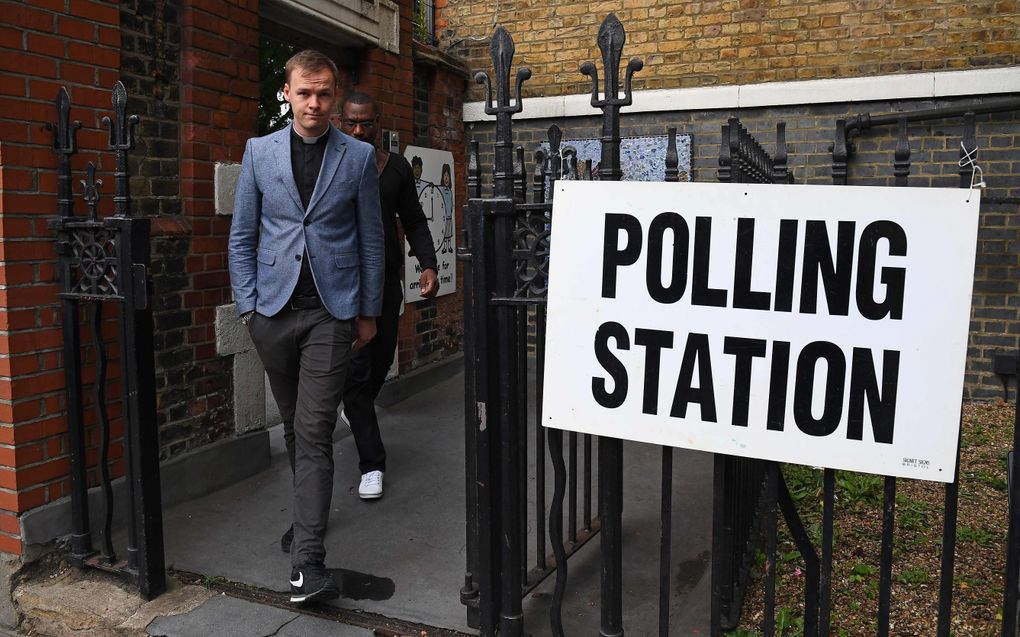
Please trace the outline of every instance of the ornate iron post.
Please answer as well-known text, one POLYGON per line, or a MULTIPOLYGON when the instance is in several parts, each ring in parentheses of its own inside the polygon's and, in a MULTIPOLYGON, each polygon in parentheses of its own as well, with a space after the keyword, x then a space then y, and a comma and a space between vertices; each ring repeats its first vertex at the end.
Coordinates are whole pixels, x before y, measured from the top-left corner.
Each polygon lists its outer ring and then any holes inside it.
POLYGON ((512 39, 504 27, 497 27, 490 47, 495 76, 495 105, 489 75, 479 71, 474 80, 486 87, 486 114, 496 116, 494 199, 474 208, 472 243, 475 255, 479 254, 480 242, 491 242, 492 252, 483 261, 476 257, 473 277, 486 279, 473 292, 477 318, 489 326, 487 339, 475 341, 475 362, 499 371, 492 375, 476 376, 475 383, 479 411, 487 415, 486 430, 479 423, 479 434, 486 436, 486 442, 479 444, 478 489, 480 509, 486 517, 480 521, 478 541, 483 560, 488 560, 491 567, 482 576, 486 580, 479 583, 482 634, 496 634, 494 610, 498 607, 498 633, 510 637, 523 635, 522 600, 525 538, 516 519, 523 509, 524 496, 521 491, 521 411, 518 399, 521 383, 517 361, 518 337, 518 306, 504 301, 494 301, 493 297, 505 299, 512 297, 515 289, 513 255, 515 197, 518 193, 518 180, 514 165, 512 116, 522 110, 521 88, 532 72, 526 68, 519 69, 516 76, 516 100, 511 104, 510 73, 515 48, 512 39), (477 355, 480 350, 497 357, 495 361, 484 361, 477 355), (490 451, 483 457, 483 447, 490 451))
POLYGON ((55 131, 54 150, 61 155, 58 200, 59 216, 50 223, 57 233, 64 338, 65 372, 71 465, 73 527, 71 561, 80 566, 88 565, 119 573, 136 585, 143 596, 150 599, 165 591, 158 439, 156 422, 153 330, 148 279, 149 249, 149 220, 131 218, 127 153, 135 146, 133 130, 139 117, 126 115, 127 92, 119 81, 112 93, 113 117, 102 118, 109 131, 109 149, 116 153, 114 216, 100 220, 97 207, 102 180, 96 179, 94 166, 90 162, 87 177, 82 183, 90 214, 85 219, 74 218, 71 201, 69 156, 76 151, 72 132, 81 125, 68 126, 69 101, 63 88, 57 96, 58 123, 50 128, 55 131), (108 468, 109 422, 106 412, 106 350, 100 334, 104 301, 122 302, 120 346, 123 375, 124 430, 130 507, 127 560, 119 563, 112 546, 113 490, 108 468), (92 304, 91 326, 97 364, 96 396, 95 405, 100 426, 100 460, 98 469, 105 503, 104 545, 101 556, 95 556, 90 541, 81 390, 81 365, 78 306, 82 301, 92 304))
POLYGON ((109 147, 116 154, 114 217, 107 220, 108 225, 118 230, 120 235, 119 266, 122 290, 125 302, 121 323, 122 350, 125 358, 125 409, 130 426, 125 428, 130 466, 131 529, 127 555, 129 568, 137 569, 139 585, 143 595, 149 599, 165 591, 158 434, 156 421, 153 328, 149 281, 150 247, 150 221, 131 217, 127 155, 135 146, 134 129, 139 120, 137 115, 127 116, 127 92, 119 81, 113 91, 114 119, 104 117, 103 123, 110 130, 109 147))
MULTIPOLYGON (((81 357, 79 299, 62 296, 61 303, 65 387, 67 394, 67 416, 70 457, 72 521, 71 543, 69 560, 80 567, 93 550, 91 540, 85 456, 83 402, 81 395, 81 357)), ((53 149, 58 155, 58 224, 70 221, 73 217, 70 157, 77 152, 76 133, 81 127, 81 121, 70 122, 70 100, 66 89, 61 87, 55 100, 57 122, 46 127, 53 132, 53 149)), ((73 284, 71 271, 59 267, 61 290, 69 290, 73 284)), ((71 242, 63 239, 57 242, 56 252, 60 257, 71 256, 71 242)))
MULTIPOLYGON (((600 636, 615 637, 624 635, 622 623, 622 513, 623 445, 620 439, 600 437, 598 447, 599 469, 599 498, 601 517, 601 621, 600 636)), ((584 62, 579 71, 592 79, 591 106, 603 109, 603 127, 601 141, 601 158, 597 174, 600 180, 617 181, 622 178, 620 155, 620 107, 632 104, 632 75, 644 66, 638 58, 631 59, 627 65, 624 95, 619 97, 619 67, 626 37, 623 25, 614 14, 609 14, 598 31, 597 42, 602 54, 605 78, 603 99, 598 99, 598 73, 593 62, 584 62)))

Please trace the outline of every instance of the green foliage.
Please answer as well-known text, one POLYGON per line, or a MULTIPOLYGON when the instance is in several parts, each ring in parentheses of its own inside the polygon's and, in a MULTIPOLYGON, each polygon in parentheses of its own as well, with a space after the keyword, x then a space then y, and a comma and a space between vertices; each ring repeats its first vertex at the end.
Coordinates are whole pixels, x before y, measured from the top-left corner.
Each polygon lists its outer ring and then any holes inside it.
POLYGON ((957 537, 958 543, 965 544, 970 543, 977 544, 983 547, 992 547, 1001 539, 996 532, 984 527, 959 526, 957 530, 957 537))
POLYGON ((1000 474, 995 473, 984 470, 978 470, 968 474, 968 477, 973 477, 991 488, 1004 493, 1008 492, 1008 484, 1005 470, 1000 474))
POLYGON ((862 583, 867 581, 876 571, 875 567, 864 564, 857 564, 852 567, 851 572, 848 578, 851 583, 862 583))
POLYGON ((792 498, 799 510, 802 506, 821 501, 823 490, 823 472, 804 465, 787 464, 783 466, 783 475, 792 498))
MULTIPOLYGON (((929 517, 933 514, 932 507, 923 501, 897 494, 896 499, 896 526, 905 531, 917 533, 928 531, 931 527, 931 521, 929 517)), ((903 535, 897 535, 897 541, 903 540, 903 535)))
POLYGON ((290 123, 292 116, 289 106, 282 97, 282 89, 285 82, 284 64, 296 51, 296 47, 270 38, 262 37, 260 41, 260 52, 258 122, 258 134, 263 135, 284 128, 290 123))
POLYGON ((784 607, 778 610, 776 614, 776 633, 778 637, 802 637, 804 633, 804 624, 803 619, 795 610, 784 607))
POLYGON ((836 474, 836 485, 837 497, 845 504, 850 507, 861 506, 880 506, 882 501, 884 486, 883 479, 879 476, 862 473, 841 471, 836 474))
MULTIPOLYGON (((804 633, 804 622, 798 611, 786 607, 782 607, 777 610, 775 618, 776 637, 803 637, 804 633)), ((761 637, 762 633, 758 631, 754 631, 742 628, 738 628, 725 634, 725 637, 761 637)))
POLYGON ((894 577, 897 583, 908 585, 925 585, 931 583, 933 578, 929 572, 922 568, 914 568, 905 570, 894 577))
POLYGON ((798 560, 801 556, 799 551, 795 549, 790 551, 782 552, 779 557, 781 563, 789 563, 798 560))

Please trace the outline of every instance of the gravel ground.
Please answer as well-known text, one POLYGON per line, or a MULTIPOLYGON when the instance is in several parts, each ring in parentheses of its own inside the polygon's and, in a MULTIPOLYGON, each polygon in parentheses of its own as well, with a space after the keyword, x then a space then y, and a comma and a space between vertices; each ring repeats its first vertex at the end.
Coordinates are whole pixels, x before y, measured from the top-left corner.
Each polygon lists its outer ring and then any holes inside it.
MULTIPOLYGON (((951 632, 956 637, 998 635, 1001 628, 1008 506, 1005 456, 1012 447, 1014 406, 1001 402, 992 404, 969 404, 964 407, 951 632)), ((883 479, 877 476, 838 472, 832 583, 832 637, 875 635, 878 604, 883 479)), ((890 636, 936 636, 945 488, 938 483, 901 479, 897 481, 895 537, 890 636)), ((801 636, 802 632, 804 565, 781 521, 777 560, 777 636, 801 636)), ((784 475, 816 547, 820 546, 822 471, 794 465, 784 465, 784 475)), ((741 628, 728 634, 735 637, 760 635, 763 614, 764 556, 759 553, 753 581, 745 599, 741 628)))

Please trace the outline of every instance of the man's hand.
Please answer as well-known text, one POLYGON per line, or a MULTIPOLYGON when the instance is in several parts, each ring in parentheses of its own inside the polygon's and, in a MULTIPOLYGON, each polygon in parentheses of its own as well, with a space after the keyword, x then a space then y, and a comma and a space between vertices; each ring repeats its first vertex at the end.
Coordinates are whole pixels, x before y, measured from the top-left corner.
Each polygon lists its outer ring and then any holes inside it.
POLYGON ((435 297, 439 290, 439 282, 437 272, 430 268, 422 271, 419 282, 420 290, 420 296, 423 298, 431 298, 435 297))
POLYGON ((356 350, 368 344, 374 337, 376 333, 376 321, 375 317, 357 317, 355 320, 355 340, 352 348, 356 350))

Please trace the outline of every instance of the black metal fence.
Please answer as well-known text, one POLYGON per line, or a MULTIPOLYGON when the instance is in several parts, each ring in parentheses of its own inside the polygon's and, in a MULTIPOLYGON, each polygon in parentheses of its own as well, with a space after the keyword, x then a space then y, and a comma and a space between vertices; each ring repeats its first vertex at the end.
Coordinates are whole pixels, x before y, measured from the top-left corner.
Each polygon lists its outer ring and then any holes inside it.
MULTIPOLYGON (((465 262, 466 360, 466 399, 468 576, 461 595, 469 610, 469 621, 484 634, 523 635, 522 595, 555 569, 556 578, 549 621, 553 634, 563 635, 561 611, 568 578, 567 558, 597 533, 601 535, 602 631, 605 635, 622 634, 622 441, 576 434, 544 429, 540 425, 544 368, 545 301, 552 206, 546 195, 558 178, 620 180, 620 108, 631 103, 631 78, 643 65, 635 58, 628 63, 623 97, 619 97, 619 68, 625 36, 622 24, 612 15, 601 26, 598 41, 605 69, 603 96, 600 100, 598 70, 589 62, 581 70, 592 79, 592 105, 603 110, 602 154, 596 171, 560 145, 562 133, 556 125, 549 129, 549 154, 538 152, 531 172, 526 169, 523 148, 514 148, 511 117, 521 109, 521 86, 531 75, 527 68, 516 74, 516 100, 512 101, 510 73, 515 46, 505 29, 497 29, 491 48, 496 81, 481 72, 475 78, 490 91, 486 112, 497 117, 492 197, 483 199, 477 145, 473 142, 468 165, 467 229, 459 255, 465 262), (529 398, 534 396, 535 517, 527 512, 529 398), (528 390, 528 327, 534 326, 536 385, 528 390), (528 569, 528 519, 535 519, 535 566, 528 569), (546 508, 546 453, 553 469, 553 493, 546 508), (598 491, 597 509, 593 517, 593 485, 598 491), (545 530, 553 555, 546 557, 545 530), (526 202, 530 173, 532 202, 526 202)), ((662 461, 661 623, 668 624, 669 567, 672 469, 672 448, 663 448, 662 461)), ((666 161, 666 180, 675 182, 679 176, 675 129, 670 129, 666 161)))
MULTIPOLYGON (((460 253, 466 276, 466 402, 468 575, 461 595, 469 610, 469 622, 486 635, 522 635, 523 629, 522 593, 555 570, 556 580, 548 626, 554 635, 563 635, 562 602, 567 585, 569 552, 598 532, 600 536, 601 635, 622 635, 622 442, 564 433, 540 428, 544 358, 546 276, 550 241, 550 184, 560 178, 620 179, 620 108, 631 104, 631 78, 643 65, 636 58, 627 64, 622 96, 619 70, 625 38, 623 25, 611 14, 598 30, 605 75, 601 100, 596 66, 586 62, 580 71, 592 79, 592 105, 603 110, 602 157, 596 171, 560 150, 561 130, 549 128, 550 153, 536 153, 533 170, 527 171, 523 148, 514 148, 511 118, 522 109, 521 86, 531 75, 527 68, 516 72, 516 99, 511 94, 512 41, 507 31, 498 28, 491 44, 495 79, 481 73, 475 78, 490 91, 486 112, 496 117, 492 196, 483 198, 477 142, 469 153, 467 222, 460 253), (528 442, 533 423, 536 502, 534 513, 527 512, 528 442), (545 454, 552 465, 553 495, 546 508, 545 454), (529 569, 528 520, 535 521, 534 562, 529 569), (528 388, 529 345, 533 343, 536 386, 528 388), (597 509, 592 513, 593 482, 598 494, 597 509), (527 202, 528 174, 531 178, 531 203, 527 202), (553 555, 546 557, 545 532, 553 555), (577 487, 579 463, 584 486, 577 487)), ((780 514, 803 562, 803 633, 808 636, 829 635, 832 622, 833 523, 837 508, 837 473, 823 470, 820 541, 817 546, 803 523, 780 463, 719 456, 715 465, 711 628, 714 635, 737 624, 753 553, 764 548, 764 636, 776 635, 776 563, 780 514)), ((1020 100, 1012 99, 961 109, 940 109, 875 116, 866 114, 837 121, 832 153, 832 180, 847 185, 854 149, 852 138, 880 126, 898 126, 892 164, 894 184, 907 185, 911 168, 908 123, 933 119, 962 118, 959 187, 970 188, 974 179, 975 117, 983 113, 1020 109, 1020 100)), ((771 157, 735 117, 723 127, 718 176, 720 181, 740 183, 792 183, 783 123, 777 126, 775 155, 771 157)), ((952 605, 958 481, 945 485, 938 594, 938 636, 949 637, 952 605)), ((897 479, 884 478, 876 633, 889 635, 897 479)), ((672 450, 663 447, 659 566, 659 635, 669 634, 672 450)), ((1001 635, 1016 636, 1020 554, 1020 489, 1010 489, 1009 534, 1001 635)), ((677 179, 675 130, 671 130, 666 180, 677 179)), ((1010 468, 1011 485, 1020 479, 1016 466, 1010 468)))
POLYGON ((150 275, 149 220, 131 217, 128 154, 135 146, 134 130, 139 116, 127 114, 127 92, 119 81, 112 90, 113 115, 102 120, 109 131, 109 149, 115 153, 113 216, 99 218, 98 207, 103 181, 96 177, 96 166, 89 162, 85 179, 80 180, 88 216, 74 214, 71 159, 77 152, 76 133, 82 123, 70 120, 71 103, 67 91, 62 87, 56 98, 57 122, 48 126, 53 133, 53 148, 58 156, 58 211, 50 226, 56 233, 64 350, 64 361, 71 472, 72 534, 68 559, 74 564, 115 572, 137 587, 142 597, 153 598, 166 590, 165 581, 157 424, 155 410, 155 373, 150 275), (121 395, 129 504, 126 555, 118 558, 113 545, 114 496, 110 470, 111 427, 107 375, 109 344, 103 341, 101 331, 105 303, 120 304, 120 329, 121 395), (89 511, 84 409, 86 405, 80 334, 82 309, 86 309, 92 338, 91 351, 96 366, 92 402, 99 428, 98 472, 104 507, 100 550, 94 550, 89 511))
MULTIPOLYGON (((770 485, 767 461, 716 454, 714 461, 712 597, 712 633, 734 628, 738 625, 743 597, 750 581, 754 557, 760 546, 770 485)), ((722 128, 720 147, 718 178, 722 183, 793 183, 793 175, 788 166, 788 153, 785 136, 785 121, 777 124, 775 157, 769 154, 734 116, 722 128)))

